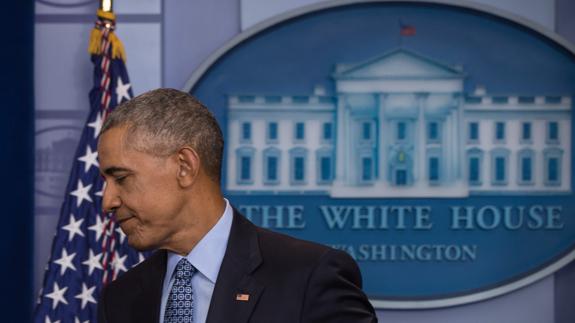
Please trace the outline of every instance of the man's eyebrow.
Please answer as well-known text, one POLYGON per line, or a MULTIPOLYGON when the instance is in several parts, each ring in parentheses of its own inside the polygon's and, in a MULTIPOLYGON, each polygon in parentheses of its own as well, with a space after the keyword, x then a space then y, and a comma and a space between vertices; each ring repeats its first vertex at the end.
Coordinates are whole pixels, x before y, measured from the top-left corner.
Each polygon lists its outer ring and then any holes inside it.
POLYGON ((120 167, 119 167, 114 166, 106 168, 103 172, 104 174, 112 176, 117 173, 124 172, 130 172, 130 170, 129 169, 120 167))

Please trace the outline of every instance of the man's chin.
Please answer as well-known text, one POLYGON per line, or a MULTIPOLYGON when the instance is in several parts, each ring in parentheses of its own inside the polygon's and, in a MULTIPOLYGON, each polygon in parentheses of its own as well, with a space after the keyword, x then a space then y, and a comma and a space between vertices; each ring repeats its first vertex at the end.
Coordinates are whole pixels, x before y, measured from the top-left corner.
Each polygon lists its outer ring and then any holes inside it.
POLYGON ((139 239, 132 238, 128 235, 128 245, 133 248, 140 252, 149 251, 156 249, 152 244, 146 242, 139 239))

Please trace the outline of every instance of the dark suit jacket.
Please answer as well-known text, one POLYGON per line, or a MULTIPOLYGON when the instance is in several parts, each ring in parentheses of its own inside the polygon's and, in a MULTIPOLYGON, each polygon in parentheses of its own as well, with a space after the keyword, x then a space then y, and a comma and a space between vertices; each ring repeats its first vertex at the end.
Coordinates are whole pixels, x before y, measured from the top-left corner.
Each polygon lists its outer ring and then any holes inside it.
MULTIPOLYGON (((344 252, 258 228, 235 211, 226 251, 214 289, 207 318, 207 323, 286 323, 377 322, 374 310, 361 289, 361 277, 359 269, 351 257, 344 252), (239 301, 235 298, 238 293, 250 295, 248 301, 239 301)), ((159 322, 162 287, 166 268, 167 254, 166 250, 159 250, 143 262, 126 273, 103 289, 99 305, 99 323, 159 322)))

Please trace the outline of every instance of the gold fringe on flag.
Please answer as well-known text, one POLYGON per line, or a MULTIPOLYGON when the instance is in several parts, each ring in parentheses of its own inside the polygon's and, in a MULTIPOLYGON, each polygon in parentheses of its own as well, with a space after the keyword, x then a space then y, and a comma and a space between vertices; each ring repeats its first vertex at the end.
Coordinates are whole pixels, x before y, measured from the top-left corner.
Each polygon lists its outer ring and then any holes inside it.
POLYGON ((115 34, 113 31, 116 17, 113 12, 106 12, 102 10, 98 10, 97 14, 99 21, 96 25, 92 30, 90 38, 89 48, 88 50, 90 54, 99 55, 103 54, 103 48, 101 48, 101 41, 104 33, 104 29, 106 28, 110 29, 108 36, 112 50, 112 59, 121 58, 125 63, 126 59, 126 56, 123 44, 115 34))

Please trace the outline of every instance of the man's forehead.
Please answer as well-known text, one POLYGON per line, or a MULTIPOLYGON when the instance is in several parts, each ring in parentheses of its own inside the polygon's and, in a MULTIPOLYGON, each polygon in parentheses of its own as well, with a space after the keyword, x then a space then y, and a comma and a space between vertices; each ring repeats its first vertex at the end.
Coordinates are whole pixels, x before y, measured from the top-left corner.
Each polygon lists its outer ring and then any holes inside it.
POLYGON ((100 169, 100 173, 107 175, 114 175, 118 173, 132 171, 129 164, 129 159, 127 160, 125 143, 123 129, 112 128, 101 135, 98 144, 98 154, 100 169))
POLYGON ((98 157, 100 162, 101 170, 104 174, 106 168, 112 168, 117 171, 121 169, 134 171, 143 162, 150 160, 163 160, 163 158, 138 149, 140 143, 137 134, 132 133, 128 126, 111 128, 102 134, 99 139, 98 146, 98 157))
POLYGON ((105 132, 100 135, 98 142, 98 149, 100 153, 104 150, 113 149, 123 149, 126 143, 127 129, 126 127, 115 127, 105 131, 105 132))
POLYGON ((122 155, 126 148, 125 139, 125 129, 119 128, 112 128, 101 134, 99 139, 97 148, 98 152, 98 156, 101 164, 115 163, 119 161, 122 155))

